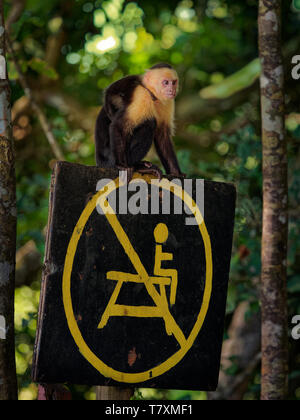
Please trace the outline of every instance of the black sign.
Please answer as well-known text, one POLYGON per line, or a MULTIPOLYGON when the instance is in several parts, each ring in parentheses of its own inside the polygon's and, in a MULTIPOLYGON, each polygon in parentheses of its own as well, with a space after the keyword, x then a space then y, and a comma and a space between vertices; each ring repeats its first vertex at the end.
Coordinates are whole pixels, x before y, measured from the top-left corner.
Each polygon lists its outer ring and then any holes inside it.
POLYGON ((217 386, 219 370, 232 242, 235 205, 235 188, 229 184, 192 180, 164 178, 160 181, 136 175, 128 187, 125 177, 116 171, 58 162, 53 174, 51 189, 48 232, 33 369, 33 377, 36 382, 143 387, 197 390, 214 390, 217 386))

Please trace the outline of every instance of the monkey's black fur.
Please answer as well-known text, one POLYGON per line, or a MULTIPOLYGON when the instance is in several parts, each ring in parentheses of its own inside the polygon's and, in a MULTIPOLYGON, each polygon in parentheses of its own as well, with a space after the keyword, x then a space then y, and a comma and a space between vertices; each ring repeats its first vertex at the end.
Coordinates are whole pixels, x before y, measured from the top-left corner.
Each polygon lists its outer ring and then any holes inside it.
MULTIPOLYGON (((182 175, 176 156, 171 139, 171 129, 170 125, 160 123, 159 126, 155 117, 145 119, 134 127, 130 132, 126 131, 126 111, 133 100, 133 96, 136 89, 140 86, 147 90, 153 101, 158 101, 154 93, 143 84, 141 76, 135 75, 125 77, 109 86, 106 91, 104 105, 97 119, 95 134, 96 158, 97 166, 105 168, 111 168, 115 167, 126 170, 131 170, 131 175, 136 171, 147 173, 151 173, 161 177, 161 171, 154 165, 148 162, 142 161, 150 150, 151 146, 154 142, 157 152, 165 169, 168 174, 182 175)), ((152 67, 152 70, 165 68, 172 69, 168 64, 159 64, 152 67)))

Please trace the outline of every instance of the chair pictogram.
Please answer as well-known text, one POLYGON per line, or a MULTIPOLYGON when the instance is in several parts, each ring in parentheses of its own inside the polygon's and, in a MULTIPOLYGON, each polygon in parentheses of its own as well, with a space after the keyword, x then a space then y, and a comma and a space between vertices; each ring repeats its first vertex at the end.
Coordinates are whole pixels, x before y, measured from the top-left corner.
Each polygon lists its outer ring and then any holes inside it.
MULTIPOLYGON (((169 336, 173 334, 179 343, 183 345, 185 338, 182 332, 176 323, 170 312, 166 288, 170 287, 170 306, 175 305, 178 282, 178 273, 176 269, 168 269, 162 268, 162 263, 166 261, 173 261, 173 254, 163 252, 163 244, 167 241, 169 234, 168 228, 165 224, 159 223, 154 230, 154 236, 156 243, 154 268, 153 275, 149 275, 142 265, 143 271, 146 275, 135 274, 113 271, 107 273, 107 280, 118 281, 99 324, 97 329, 103 329, 107 324, 110 317, 127 317, 150 318, 163 318, 165 322, 166 331, 169 336), (135 283, 144 283, 156 306, 134 306, 120 305, 116 303, 123 284, 128 282, 135 283), (156 285, 160 287, 157 293, 156 285)), ((130 259, 130 253, 128 255, 130 259)))

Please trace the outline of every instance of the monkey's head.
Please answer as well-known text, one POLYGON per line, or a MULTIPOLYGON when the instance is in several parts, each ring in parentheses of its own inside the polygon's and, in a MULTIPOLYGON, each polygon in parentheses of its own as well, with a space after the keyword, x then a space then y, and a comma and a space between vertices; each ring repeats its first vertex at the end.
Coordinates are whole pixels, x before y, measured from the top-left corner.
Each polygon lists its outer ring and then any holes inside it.
POLYGON ((162 63, 154 66, 144 74, 143 80, 144 84, 154 93, 157 98, 163 101, 174 100, 177 94, 178 90, 179 81, 177 73, 170 65, 162 63))

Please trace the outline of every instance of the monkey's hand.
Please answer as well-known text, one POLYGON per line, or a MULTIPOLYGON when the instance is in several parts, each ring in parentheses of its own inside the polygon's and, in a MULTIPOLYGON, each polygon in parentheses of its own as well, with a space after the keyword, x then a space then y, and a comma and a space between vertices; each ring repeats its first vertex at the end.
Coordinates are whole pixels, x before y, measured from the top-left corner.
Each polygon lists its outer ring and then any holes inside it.
POLYGON ((162 171, 155 165, 150 162, 146 161, 142 161, 135 165, 135 170, 140 173, 143 174, 149 174, 154 176, 161 180, 163 175, 162 171))
POLYGON ((117 165, 117 169, 122 172, 121 176, 120 177, 121 182, 125 183, 127 177, 127 183, 129 184, 132 179, 134 172, 137 172, 143 174, 147 174, 152 175, 156 177, 160 180, 162 179, 163 174, 161 170, 155 165, 150 162, 146 161, 142 161, 137 164, 136 163, 134 167, 127 167, 119 165, 117 165))

